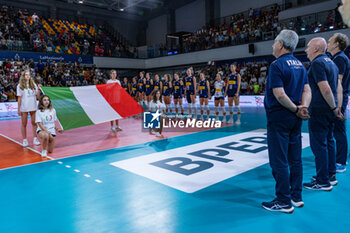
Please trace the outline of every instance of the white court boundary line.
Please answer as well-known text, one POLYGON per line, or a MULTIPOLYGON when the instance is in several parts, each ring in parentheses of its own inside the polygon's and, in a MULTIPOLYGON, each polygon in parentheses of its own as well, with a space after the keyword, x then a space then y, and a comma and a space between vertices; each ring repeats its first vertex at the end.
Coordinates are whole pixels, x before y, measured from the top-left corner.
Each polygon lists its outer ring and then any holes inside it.
MULTIPOLYGON (((57 160, 61 161, 66 159, 78 157, 87 155, 100 152, 109 151, 107 150, 121 149, 125 147, 131 146, 142 145, 146 143, 150 143, 155 141, 149 141, 150 142, 140 143, 119 147, 112 148, 99 151, 84 153, 57 159, 52 158, 52 160, 48 160, 39 162, 22 165, 17 166, 13 167, 6 168, 0 169, 0 171, 11 169, 14 169, 27 166, 31 166, 36 164, 49 162, 53 160, 57 160)), ((160 141, 172 138, 182 137, 182 136, 194 134, 202 132, 220 129, 229 127, 234 126, 241 126, 239 125, 231 124, 233 125, 229 125, 219 128, 211 129, 203 131, 197 132, 193 132, 183 135, 174 136, 169 138, 165 138, 157 140, 156 141, 160 141)), ((22 144, 0 133, 0 136, 2 136, 12 141, 21 145, 23 145, 22 144)), ((31 148, 27 147, 28 148, 33 150, 34 152, 39 153, 39 152, 31 148)))
MULTIPOLYGON (((52 160, 46 161, 42 161, 34 163, 27 164, 13 167, 8 168, 0 169, 1 170, 13 169, 14 168, 27 166, 39 163, 42 163, 52 161, 57 159, 55 159, 49 156, 46 157, 52 160)), ((1 136, 17 144, 18 144, 23 147, 21 143, 7 136, 0 133, 0 137, 1 136)), ((24 147, 40 155, 42 154, 38 151, 34 149, 29 147, 24 147)), ((98 179, 93 180, 98 183, 102 183, 104 182, 98 179)), ((88 178, 92 177, 88 174, 83 175, 88 178)), ((69 165, 63 165, 67 168, 71 168, 71 166, 69 165)), ((80 173, 80 171, 76 169, 74 171, 78 173, 80 173)), ((62 165, 64 163, 60 161, 61 162, 57 162, 62 165)))
MULTIPOLYGON (((23 144, 19 142, 1 133, 0 132, 0 136, 1 136, 17 144, 18 144, 23 147, 22 145, 23 144)), ((40 155, 41 157, 41 153, 38 151, 28 146, 29 147, 24 147, 40 155)), ((49 156, 46 157, 50 159, 52 160, 56 160, 55 159, 49 156)), ((42 161, 40 162, 44 162, 46 161, 42 161)))

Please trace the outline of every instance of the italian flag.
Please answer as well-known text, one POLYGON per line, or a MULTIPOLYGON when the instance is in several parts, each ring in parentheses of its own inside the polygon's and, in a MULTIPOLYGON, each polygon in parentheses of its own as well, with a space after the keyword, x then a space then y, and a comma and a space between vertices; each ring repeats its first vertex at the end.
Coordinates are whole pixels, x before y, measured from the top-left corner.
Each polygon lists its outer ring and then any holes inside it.
POLYGON ((1 99, 6 101, 8 98, 8 94, 5 92, 4 91, 1 95, 1 99))
POLYGON ((42 92, 50 97, 52 104, 56 111, 57 118, 60 123, 63 130, 72 129, 106 122, 120 119, 142 113, 144 110, 119 84, 115 83, 106 84, 90 86, 76 87, 41 87, 42 92))

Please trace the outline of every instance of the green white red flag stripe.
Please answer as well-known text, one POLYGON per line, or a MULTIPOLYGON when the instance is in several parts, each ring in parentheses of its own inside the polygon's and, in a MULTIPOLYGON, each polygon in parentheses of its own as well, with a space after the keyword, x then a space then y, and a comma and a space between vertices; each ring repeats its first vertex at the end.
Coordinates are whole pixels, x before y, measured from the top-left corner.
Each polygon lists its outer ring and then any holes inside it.
POLYGON ((119 84, 115 83, 106 84, 90 86, 76 87, 41 87, 43 92, 50 97, 53 106, 56 110, 57 117, 63 129, 65 130, 82 127, 95 124, 98 124, 131 116, 142 113, 143 109, 119 84))

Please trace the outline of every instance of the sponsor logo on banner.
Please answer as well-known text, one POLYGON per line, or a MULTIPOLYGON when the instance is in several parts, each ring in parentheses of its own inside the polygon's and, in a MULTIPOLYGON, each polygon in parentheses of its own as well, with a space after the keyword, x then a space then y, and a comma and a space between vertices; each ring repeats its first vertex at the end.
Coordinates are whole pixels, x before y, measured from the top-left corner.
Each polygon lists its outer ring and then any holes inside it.
POLYGON ((158 110, 155 112, 144 112, 143 121, 143 128, 146 129, 160 129, 161 127, 161 114, 158 110))
POLYGON ((77 62, 87 64, 92 64, 93 62, 93 57, 91 56, 83 56, 69 55, 51 54, 49 55, 45 53, 40 53, 20 52, 4 51, 0 51, 0 57, 3 58, 7 58, 9 59, 14 58, 15 60, 19 59, 22 60, 23 58, 28 59, 32 59, 36 62, 42 59, 45 63, 47 60, 52 61, 59 61, 61 60, 65 62, 77 62))
POLYGON ((255 96, 255 102, 257 106, 263 106, 264 104, 264 98, 259 96, 255 96))
POLYGON ((5 106, 7 110, 7 112, 13 112, 18 111, 18 104, 10 103, 5 103, 5 106))
MULTIPOLYGON (((123 169, 187 193, 192 193, 213 185, 247 171, 268 163, 268 156, 266 130, 256 130, 221 138, 161 152, 154 153, 130 159, 115 162, 110 164, 116 167, 123 169)), ((308 134, 303 134, 302 142, 304 148, 309 147, 309 141, 308 134)))
POLYGON ((185 115, 172 114, 172 113, 166 115, 166 117, 161 118, 161 114, 158 109, 156 112, 143 112, 143 129, 160 129, 162 125, 163 129, 183 129, 212 128, 219 128, 223 125, 221 121, 217 121, 212 118, 208 118, 208 119, 204 121, 195 119, 190 115, 185 116, 185 115))

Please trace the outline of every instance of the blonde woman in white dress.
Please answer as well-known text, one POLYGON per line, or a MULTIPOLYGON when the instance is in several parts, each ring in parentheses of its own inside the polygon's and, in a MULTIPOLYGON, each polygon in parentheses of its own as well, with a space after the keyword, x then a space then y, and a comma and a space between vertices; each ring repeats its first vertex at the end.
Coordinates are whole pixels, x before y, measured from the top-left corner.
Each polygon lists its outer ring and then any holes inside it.
POLYGON ((37 86, 32 78, 29 70, 27 70, 22 73, 19 83, 17 86, 18 106, 18 115, 21 116, 21 132, 23 139, 23 146, 28 148, 27 131, 27 127, 28 115, 30 115, 33 133, 34 138, 32 143, 35 145, 40 145, 39 139, 38 141, 37 136, 36 129, 37 131, 37 126, 35 122, 35 115, 37 108, 37 100, 40 96, 40 92, 37 86))

